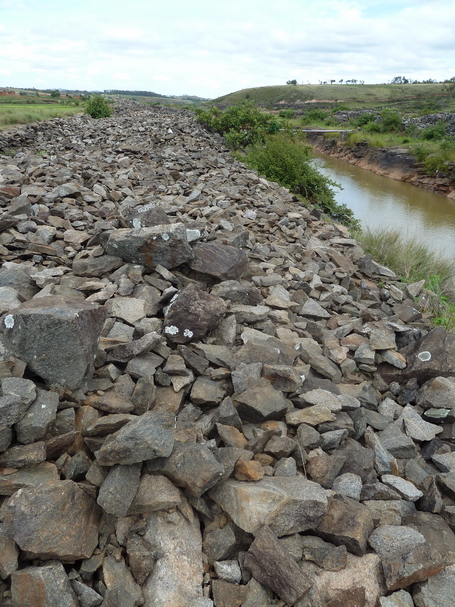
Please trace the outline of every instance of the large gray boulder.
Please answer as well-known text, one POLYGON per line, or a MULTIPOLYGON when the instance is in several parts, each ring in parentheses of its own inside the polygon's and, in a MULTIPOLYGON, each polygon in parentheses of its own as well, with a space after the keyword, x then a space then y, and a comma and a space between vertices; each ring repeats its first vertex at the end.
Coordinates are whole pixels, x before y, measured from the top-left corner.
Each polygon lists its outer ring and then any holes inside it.
POLYGON ((9 355, 12 355, 27 363, 28 367, 45 381, 48 386, 64 386, 71 390, 79 388, 91 377, 100 333, 106 314, 105 308, 84 302, 68 300, 61 297, 49 296, 28 301, 4 316, 0 324, 0 338, 9 355))

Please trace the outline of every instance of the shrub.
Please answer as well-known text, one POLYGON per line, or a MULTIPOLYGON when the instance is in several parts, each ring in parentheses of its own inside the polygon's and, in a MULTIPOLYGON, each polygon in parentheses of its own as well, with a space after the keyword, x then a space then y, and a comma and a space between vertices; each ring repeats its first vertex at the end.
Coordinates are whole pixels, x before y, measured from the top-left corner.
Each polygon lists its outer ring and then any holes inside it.
POLYGON ((266 135, 278 132, 283 125, 283 123, 271 114, 267 114, 255 106, 254 102, 250 101, 245 101, 229 107, 223 112, 214 106, 208 109, 196 108, 196 112, 199 122, 203 123, 210 129, 222 134, 225 138, 228 145, 235 149, 242 149, 250 145, 264 142, 266 135))
POLYGON ((382 133, 383 129, 382 125, 376 122, 369 122, 369 123, 365 125, 365 130, 370 133, 382 133))
POLYGON ((420 135, 422 139, 427 140, 440 140, 445 136, 446 132, 446 123, 440 119, 437 123, 422 130, 420 135))
POLYGON ((402 120, 399 113, 391 110, 385 110, 381 111, 381 123, 383 132, 398 132, 403 130, 402 120))
POLYGON ((369 123, 373 122, 376 118, 377 117, 373 114, 367 113, 363 113, 353 120, 353 122, 354 126, 358 127, 362 127, 369 123))
POLYGON ((302 117, 301 121, 302 125, 313 123, 322 122, 326 119, 330 117, 330 114, 331 113, 319 108, 312 108, 305 113, 302 117))
POLYGON ((295 113, 294 109, 284 109, 279 111, 279 117, 285 119, 291 119, 293 118, 295 113))
POLYGON ((301 140, 284 133, 267 137, 265 145, 258 145, 250 147, 242 160, 261 174, 300 195, 341 223, 348 226, 353 226, 357 224, 352 211, 344 205, 336 203, 333 189, 337 184, 317 171, 310 163, 310 148, 301 140))
POLYGON ((100 95, 93 95, 85 104, 85 113, 96 119, 109 117, 113 111, 112 107, 106 99, 100 95))

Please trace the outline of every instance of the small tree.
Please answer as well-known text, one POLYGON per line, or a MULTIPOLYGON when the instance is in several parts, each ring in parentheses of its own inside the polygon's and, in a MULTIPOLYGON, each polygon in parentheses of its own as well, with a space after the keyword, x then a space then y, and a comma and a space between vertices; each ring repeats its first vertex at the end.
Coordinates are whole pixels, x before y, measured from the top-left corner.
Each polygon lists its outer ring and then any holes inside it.
POLYGON ((85 107, 85 113, 96 119, 109 117, 113 111, 112 107, 106 99, 100 95, 95 95, 86 102, 85 107))
POLYGON ((288 80, 287 83, 289 85, 297 85, 297 80, 295 79, 293 80, 288 80))
POLYGON ((59 98, 60 96, 60 92, 57 90, 53 90, 50 94, 51 97, 54 98, 59 98))

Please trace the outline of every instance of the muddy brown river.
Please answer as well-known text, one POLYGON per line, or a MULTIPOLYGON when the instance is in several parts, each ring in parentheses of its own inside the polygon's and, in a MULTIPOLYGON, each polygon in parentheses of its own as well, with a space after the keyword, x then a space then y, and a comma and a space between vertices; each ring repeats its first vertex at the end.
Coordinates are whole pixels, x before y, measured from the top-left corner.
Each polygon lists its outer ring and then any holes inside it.
POLYGON ((368 170, 357 167, 344 161, 314 152, 317 157, 314 161, 320 171, 341 185, 343 189, 336 189, 336 200, 353 210, 355 217, 361 221, 363 227, 374 228, 400 229, 405 236, 423 242, 433 250, 455 259, 455 201, 404 182, 397 181, 387 177, 380 176, 368 170))

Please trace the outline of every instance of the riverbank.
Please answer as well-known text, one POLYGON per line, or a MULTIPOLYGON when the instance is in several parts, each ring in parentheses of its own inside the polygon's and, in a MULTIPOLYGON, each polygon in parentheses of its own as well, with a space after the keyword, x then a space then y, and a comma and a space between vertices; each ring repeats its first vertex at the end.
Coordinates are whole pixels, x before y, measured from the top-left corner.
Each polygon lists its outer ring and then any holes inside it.
POLYGON ((308 142, 317 150, 330 156, 335 157, 373 172, 379 175, 389 177, 396 180, 407 182, 435 193, 441 194, 455 201, 455 180, 445 176, 428 176, 423 172, 421 163, 405 148, 376 148, 362 142, 351 146, 340 138, 328 137, 324 134, 316 133, 309 133, 307 137, 308 142))

